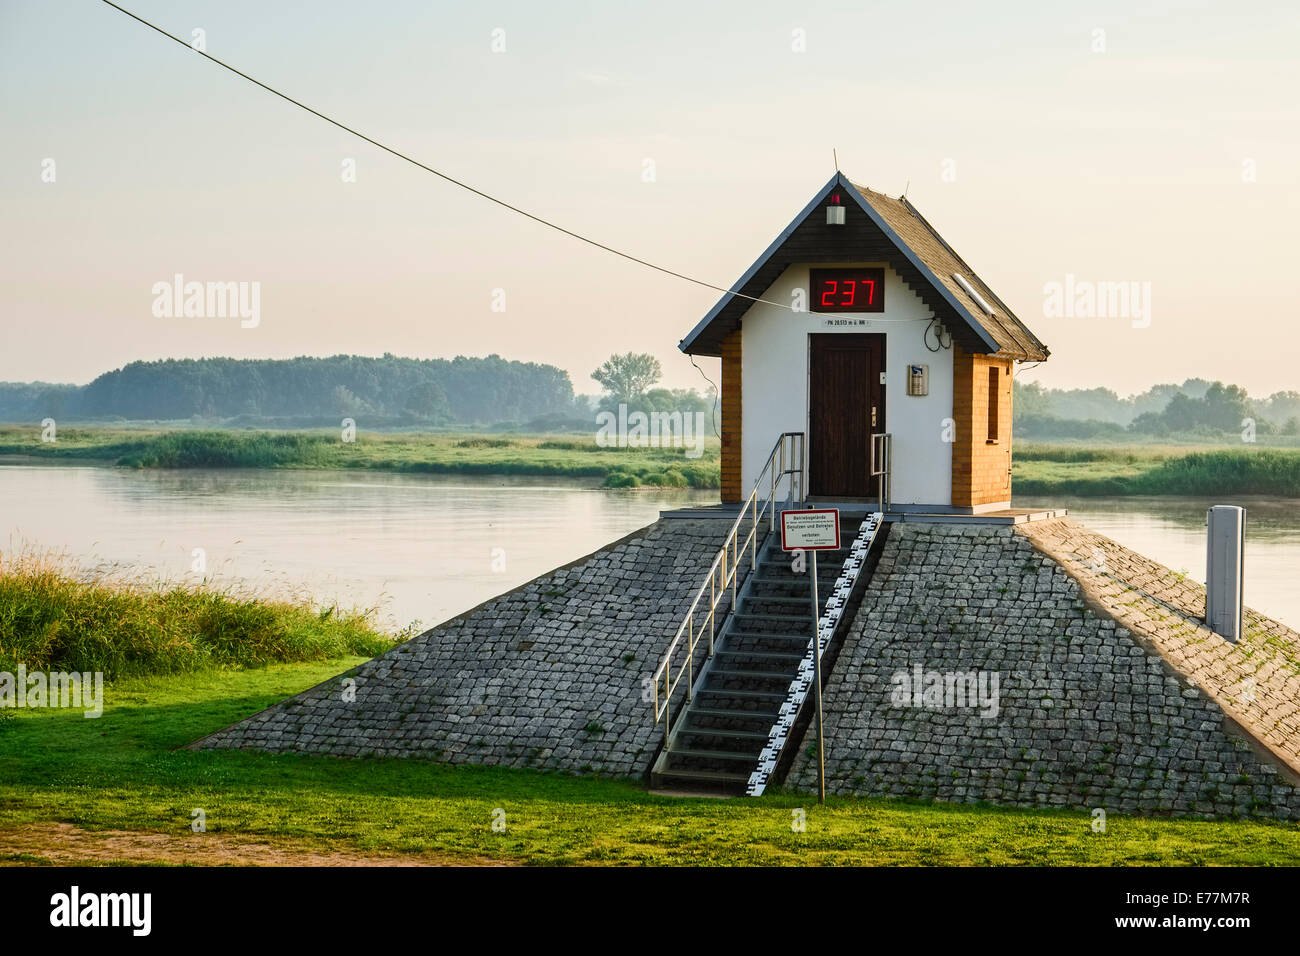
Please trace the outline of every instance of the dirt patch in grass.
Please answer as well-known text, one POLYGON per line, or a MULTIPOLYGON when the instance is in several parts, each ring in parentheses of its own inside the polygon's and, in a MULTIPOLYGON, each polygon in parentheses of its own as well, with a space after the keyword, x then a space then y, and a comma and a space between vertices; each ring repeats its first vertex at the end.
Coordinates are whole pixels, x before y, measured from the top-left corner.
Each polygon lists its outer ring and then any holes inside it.
POLYGON ((492 866, 509 865, 499 860, 425 853, 374 855, 342 851, 320 851, 281 841, 276 843, 212 833, 177 835, 145 831, 89 830, 65 823, 51 823, 0 829, 0 865, 149 865, 357 867, 368 866, 492 866))

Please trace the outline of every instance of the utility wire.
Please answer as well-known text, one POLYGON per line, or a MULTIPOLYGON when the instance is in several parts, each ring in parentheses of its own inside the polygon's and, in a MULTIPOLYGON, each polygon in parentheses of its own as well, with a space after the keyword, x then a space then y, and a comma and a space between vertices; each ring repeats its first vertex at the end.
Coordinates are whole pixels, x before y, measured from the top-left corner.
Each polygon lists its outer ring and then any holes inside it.
POLYGON ((717 408, 720 397, 720 391, 717 386, 708 377, 695 361, 694 355, 687 355, 691 363, 697 370, 707 383, 711 386, 713 394, 713 399, 711 403, 711 418, 714 432, 716 437, 721 438, 717 423, 717 408))
POLYGON ((359 138, 386 152, 469 192, 526 218, 602 250, 657 271, 700 286, 755 302, 760 302, 794 311, 793 307, 783 303, 744 294, 677 272, 589 238, 522 209, 429 166, 289 96, 209 54, 147 20, 109 0, 101 0, 107 5, 255 85, 346 132, 359 138))

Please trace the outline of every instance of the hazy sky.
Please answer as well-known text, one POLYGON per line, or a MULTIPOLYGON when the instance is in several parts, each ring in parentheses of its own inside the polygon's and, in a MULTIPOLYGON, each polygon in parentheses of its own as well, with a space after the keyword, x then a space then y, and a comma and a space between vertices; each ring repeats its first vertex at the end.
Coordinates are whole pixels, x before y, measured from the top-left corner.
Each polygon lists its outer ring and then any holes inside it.
MULTIPOLYGON (((496 3, 123 0, 123 5, 184 37, 202 28, 208 52, 434 166, 571 229, 719 285, 729 286, 832 173, 831 148, 854 180, 911 200, 1053 351, 1051 361, 1023 375, 1056 387, 1104 385, 1125 393, 1194 375, 1238 382, 1256 395, 1299 386, 1294 221, 1300 211, 1300 13, 1293 4, 1184 2, 819 3, 815 2, 496 3), (1044 317, 1044 284, 1075 280, 1151 282, 1151 321, 1044 317), (493 53, 493 30, 504 30, 505 52, 493 53)), ((84 381, 136 358, 394 353, 422 357, 491 354, 563 366, 580 392, 598 390, 587 374, 612 351, 650 351, 661 357, 669 386, 703 384, 676 344, 719 296, 587 247, 475 198, 284 103, 95 0, 0 0, 0 380, 84 381), (236 319, 154 317, 152 285, 178 273, 190 280, 260 282, 261 324, 245 330, 236 319), (505 289, 505 312, 492 312, 493 289, 505 289), (343 182, 344 160, 356 160, 356 183, 343 182), (42 182, 44 160, 54 159, 55 182, 42 182)))

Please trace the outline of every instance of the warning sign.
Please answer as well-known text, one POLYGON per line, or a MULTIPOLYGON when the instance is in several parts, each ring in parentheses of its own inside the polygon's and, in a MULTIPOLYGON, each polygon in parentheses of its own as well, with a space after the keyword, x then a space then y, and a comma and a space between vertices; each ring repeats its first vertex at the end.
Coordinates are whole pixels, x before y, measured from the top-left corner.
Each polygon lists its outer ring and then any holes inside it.
POLYGON ((781 513, 782 531, 782 547, 784 551, 801 550, 838 550, 840 546, 839 509, 786 510, 781 513))

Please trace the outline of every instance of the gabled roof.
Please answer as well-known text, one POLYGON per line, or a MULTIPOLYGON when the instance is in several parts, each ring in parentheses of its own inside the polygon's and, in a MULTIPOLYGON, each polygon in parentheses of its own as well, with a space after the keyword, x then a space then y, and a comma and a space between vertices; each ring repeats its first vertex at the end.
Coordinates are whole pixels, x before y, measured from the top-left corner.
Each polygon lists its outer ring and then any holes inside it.
POLYGON ((738 281, 682 341, 678 348, 689 354, 720 355, 722 339, 738 326, 741 317, 753 303, 750 297, 760 298, 785 269, 795 262, 886 261, 894 268, 968 351, 1036 361, 1046 360, 1048 349, 956 253, 905 198, 894 199, 855 184, 839 173, 832 177, 738 281), (828 226, 816 212, 834 193, 839 193, 847 207, 845 226, 828 226), (959 274, 992 309, 991 316, 953 276, 959 274))

